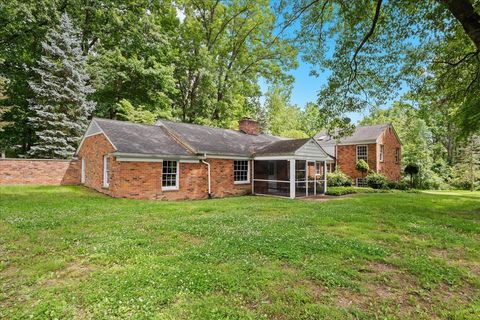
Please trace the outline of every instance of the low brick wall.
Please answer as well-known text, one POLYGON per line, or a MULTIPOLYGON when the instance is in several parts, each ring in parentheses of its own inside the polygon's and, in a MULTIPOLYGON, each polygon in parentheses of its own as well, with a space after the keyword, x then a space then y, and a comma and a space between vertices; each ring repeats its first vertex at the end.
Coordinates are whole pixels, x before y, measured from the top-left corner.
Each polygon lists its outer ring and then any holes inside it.
POLYGON ((81 168, 80 161, 74 160, 60 160, 38 159, 0 159, 0 185, 16 185, 27 184, 50 185, 73 185, 80 184, 81 168))

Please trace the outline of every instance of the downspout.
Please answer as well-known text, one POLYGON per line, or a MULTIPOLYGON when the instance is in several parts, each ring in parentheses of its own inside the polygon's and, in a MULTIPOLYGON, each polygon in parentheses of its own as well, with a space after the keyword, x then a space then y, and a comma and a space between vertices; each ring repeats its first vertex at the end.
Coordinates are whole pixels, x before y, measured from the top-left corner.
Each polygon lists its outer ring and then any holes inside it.
MULTIPOLYGON (((207 165, 208 177, 208 198, 210 199, 212 198, 211 187, 211 168, 209 163, 202 159, 201 162, 207 165)), ((206 154, 204 156, 206 159, 206 154)))

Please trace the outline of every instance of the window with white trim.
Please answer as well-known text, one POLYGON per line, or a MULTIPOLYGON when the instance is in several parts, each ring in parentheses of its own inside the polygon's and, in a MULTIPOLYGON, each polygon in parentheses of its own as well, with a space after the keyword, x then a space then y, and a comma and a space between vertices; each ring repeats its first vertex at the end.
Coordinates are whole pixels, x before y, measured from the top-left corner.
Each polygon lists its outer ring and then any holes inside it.
POLYGON ((179 161, 166 160, 164 162, 163 160, 162 173, 162 189, 165 190, 177 190, 179 187, 179 161))
POLYGON ((234 160, 234 182, 237 183, 249 183, 249 161, 247 160, 234 160))
POLYGON ((82 184, 85 183, 86 169, 86 165, 85 167, 86 163, 85 158, 82 157, 81 162, 81 182, 82 184))
POLYGON ((316 161, 315 164, 316 171, 316 175, 321 175, 322 173, 322 168, 321 170, 322 164, 322 162, 318 161, 316 161))
POLYGON ((366 178, 356 178, 356 186, 359 187, 367 187, 367 183, 366 178))
POLYGON ((395 162, 397 165, 400 161, 400 148, 396 148, 395 151, 395 162))
POLYGON ((357 145, 356 148, 357 157, 357 161, 362 160, 367 161, 368 159, 368 152, 367 145, 357 145))
POLYGON ((109 156, 105 155, 103 158, 103 187, 108 188, 109 186, 109 171, 110 173, 109 164, 109 156))
POLYGON ((379 160, 380 162, 384 162, 384 145, 382 144, 380 145, 379 160))

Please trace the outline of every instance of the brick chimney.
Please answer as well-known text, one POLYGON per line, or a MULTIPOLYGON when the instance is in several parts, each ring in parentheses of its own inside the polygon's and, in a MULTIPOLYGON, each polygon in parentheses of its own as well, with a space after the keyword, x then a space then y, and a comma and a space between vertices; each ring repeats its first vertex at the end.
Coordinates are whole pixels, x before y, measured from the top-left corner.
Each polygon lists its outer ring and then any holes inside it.
POLYGON ((246 134, 253 135, 259 135, 260 133, 260 126, 258 122, 254 120, 250 119, 246 118, 248 119, 243 119, 239 121, 239 130, 246 134))

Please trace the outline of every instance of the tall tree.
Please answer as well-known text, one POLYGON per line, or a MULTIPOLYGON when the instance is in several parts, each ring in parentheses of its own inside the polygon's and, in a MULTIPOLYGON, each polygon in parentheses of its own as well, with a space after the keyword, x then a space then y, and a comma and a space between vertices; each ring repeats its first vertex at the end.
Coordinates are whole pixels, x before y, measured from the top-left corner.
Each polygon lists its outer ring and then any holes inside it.
POLYGON ((302 129, 302 111, 297 107, 290 103, 290 92, 288 87, 277 85, 273 86, 267 91, 266 96, 265 106, 267 125, 266 131, 271 134, 291 138, 304 138, 308 136, 302 129))
POLYGON ((31 88, 35 94, 35 98, 31 99, 30 104, 34 115, 29 119, 36 130, 36 142, 29 152, 30 156, 45 158, 67 158, 73 154, 87 125, 88 117, 96 105, 87 99, 87 95, 94 91, 88 83, 89 77, 86 71, 86 60, 82 53, 79 31, 73 25, 69 15, 65 13, 61 18, 59 27, 48 32, 42 46, 44 53, 38 62, 38 67, 34 69, 38 76, 38 80, 30 83, 31 88))
POLYGON ((179 28, 178 41, 178 49, 179 55, 176 64, 175 76, 178 92, 176 99, 178 106, 175 115, 184 121, 210 123, 228 127, 233 126, 238 118, 255 113, 259 107, 257 99, 261 94, 258 82, 260 77, 270 80, 288 80, 285 71, 295 65, 296 51, 289 43, 275 36, 276 18, 271 9, 269 1, 237 0, 230 1, 206 0, 197 1, 185 0, 180 3, 185 17, 179 28))
POLYGON ((462 99, 458 111, 458 116, 463 116, 465 121, 460 123, 461 129, 467 133, 480 126, 480 111, 478 100, 480 89, 480 35, 480 2, 467 0, 432 0, 416 2, 407 0, 392 1, 372 0, 353 1, 347 5, 343 0, 297 0, 295 1, 280 1, 279 9, 286 14, 284 27, 296 25, 293 21, 302 17, 297 36, 306 61, 332 71, 327 84, 320 92, 319 103, 324 113, 330 117, 338 117, 347 112, 362 110, 369 107, 375 107, 396 99, 402 88, 421 77, 429 77, 429 72, 420 72, 432 63, 432 45, 449 43, 453 40, 464 43, 456 51, 452 50, 448 60, 442 65, 443 73, 455 72, 459 65, 466 65, 464 74, 456 80, 456 85, 452 87, 462 99))
POLYGON ((465 142, 460 149, 459 152, 458 160, 454 168, 454 177, 452 181, 453 184, 460 187, 467 187, 473 192, 477 186, 477 185, 480 180, 480 136, 470 136, 465 142))

